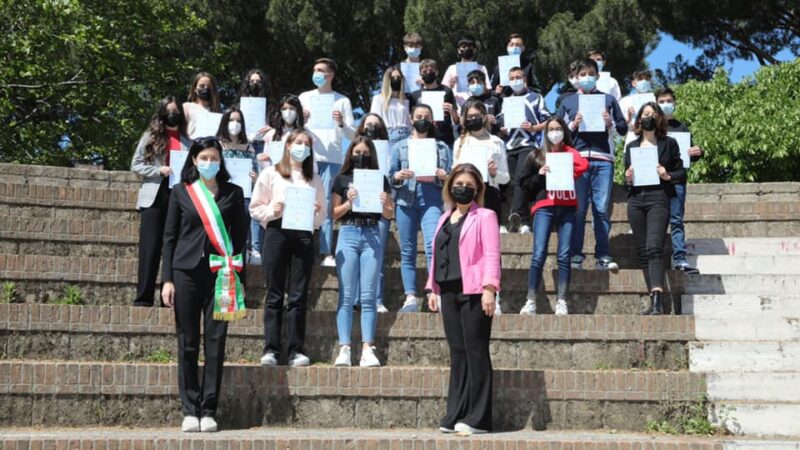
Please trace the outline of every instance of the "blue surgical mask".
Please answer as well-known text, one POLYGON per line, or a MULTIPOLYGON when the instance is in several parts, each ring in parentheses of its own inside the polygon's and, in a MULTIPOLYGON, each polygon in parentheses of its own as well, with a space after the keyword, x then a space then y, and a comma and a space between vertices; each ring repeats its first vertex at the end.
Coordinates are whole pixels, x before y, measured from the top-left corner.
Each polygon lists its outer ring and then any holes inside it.
POLYGON ((650 81, 648 80, 638 80, 635 87, 638 93, 648 93, 652 91, 652 86, 650 81))
POLYGON ((205 161, 201 161, 197 163, 197 169, 201 177, 206 180, 210 180, 216 177, 220 169, 220 162, 205 161))
POLYGON ((404 47, 404 49, 407 55, 412 58, 416 58, 420 56, 421 52, 421 48, 419 47, 404 47))
POLYGON ((674 103, 672 102, 667 102, 665 103, 660 103, 659 105, 665 115, 672 116, 674 113, 676 108, 674 103))
POLYGON ((323 72, 319 72, 315 71, 313 74, 312 79, 313 82, 318 88, 323 86, 326 82, 326 76, 323 72))
POLYGON ((596 77, 592 76, 586 76, 582 77, 579 77, 578 82, 579 88, 585 92, 590 92, 595 89, 596 83, 596 77))
POLYGON ((521 55, 523 48, 521 47, 507 47, 507 51, 508 55, 521 55))
POLYGON ((480 96, 484 93, 485 89, 483 85, 479 83, 473 83, 475 84, 470 84, 468 88, 471 95, 476 96, 480 96))
POLYGON ((296 162, 301 163, 310 156, 310 148, 303 144, 293 144, 290 149, 290 155, 292 159, 296 162))
POLYGON ((522 79, 517 79, 513 80, 509 80, 509 86, 515 93, 519 93, 523 91, 525 87, 524 80, 522 79))
POLYGON ((598 61, 595 61, 597 65, 598 69, 598 71, 602 71, 604 67, 604 61, 602 60, 598 61))

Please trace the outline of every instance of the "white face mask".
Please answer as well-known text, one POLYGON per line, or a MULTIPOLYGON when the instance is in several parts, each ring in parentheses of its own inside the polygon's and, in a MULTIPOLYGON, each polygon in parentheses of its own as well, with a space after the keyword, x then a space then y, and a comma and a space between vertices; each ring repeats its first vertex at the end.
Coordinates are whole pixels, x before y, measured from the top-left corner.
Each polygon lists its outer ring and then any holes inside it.
POLYGON ((295 122, 297 118, 297 111, 293 109, 286 109, 281 111, 281 115, 284 122, 290 125, 294 125, 295 122))
POLYGON ((522 92, 525 88, 524 80, 522 79, 518 79, 514 80, 509 80, 509 85, 514 92, 518 93, 522 92))
POLYGON ((547 137, 549 141, 553 144, 558 144, 562 142, 564 137, 564 135, 563 131, 557 130, 553 130, 555 131, 548 131, 547 133, 547 137))
POLYGON ((228 131, 230 135, 232 138, 238 136, 242 129, 242 125, 240 122, 236 121, 230 121, 228 124, 228 131))

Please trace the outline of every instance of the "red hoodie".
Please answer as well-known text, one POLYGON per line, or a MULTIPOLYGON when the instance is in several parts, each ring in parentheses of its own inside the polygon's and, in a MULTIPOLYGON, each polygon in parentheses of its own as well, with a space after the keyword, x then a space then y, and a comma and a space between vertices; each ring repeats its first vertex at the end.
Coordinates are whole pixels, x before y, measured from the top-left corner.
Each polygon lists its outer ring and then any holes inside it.
MULTIPOLYGON (((531 209, 531 214, 534 214, 537 209, 550 206, 577 206, 577 199, 575 191, 546 191, 546 177, 538 173, 541 166, 537 164, 532 164, 531 171, 527 176, 522 176, 521 184, 524 190, 526 190, 529 196, 534 198, 535 202, 531 209)), ((589 169, 589 162, 575 149, 565 145, 563 151, 572 153, 573 159, 573 172, 576 179, 589 169)))

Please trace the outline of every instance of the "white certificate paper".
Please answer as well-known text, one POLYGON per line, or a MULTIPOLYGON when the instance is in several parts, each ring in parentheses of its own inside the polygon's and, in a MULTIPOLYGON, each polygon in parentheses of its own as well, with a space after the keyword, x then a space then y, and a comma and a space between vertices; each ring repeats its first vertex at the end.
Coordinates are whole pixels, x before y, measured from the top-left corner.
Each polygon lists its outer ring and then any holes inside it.
POLYGON ((169 188, 172 189, 174 185, 180 183, 181 176, 182 170, 185 164, 189 152, 184 150, 170 150, 170 163, 169 167, 173 170, 169 178, 169 188))
POLYGON ((385 140, 373 140, 373 145, 375 146, 376 152, 378 156, 378 164, 380 172, 385 176, 388 176, 388 174, 390 163, 390 158, 389 141, 385 140))
MULTIPOLYGON (((631 103, 633 107, 635 112, 634 117, 637 117, 640 109, 643 105, 649 102, 657 102, 653 93, 645 93, 641 94, 637 93, 631 95, 631 103)), ((627 112, 622 112, 626 115, 627 115, 627 112)))
POLYGON ((279 141, 270 141, 269 143, 268 154, 270 158, 272 165, 277 165, 283 158, 285 142, 279 141))
POLYGON ((469 72, 479 69, 479 64, 476 62, 463 62, 456 64, 457 80, 457 86, 456 91, 461 92, 468 92, 468 76, 469 72))
POLYGON ((606 129, 605 122, 602 115, 605 110, 605 94, 579 94, 579 111, 584 116, 579 127, 579 132, 604 132, 606 129))
POLYGON ((631 167, 633 167, 633 186, 647 186, 660 184, 660 178, 657 172, 658 160, 657 147, 635 147, 630 149, 631 167))
POLYGON ((435 139, 425 138, 427 139, 408 139, 408 150, 409 170, 414 171, 415 177, 436 176, 437 166, 438 159, 435 139))
POLYGON ((474 165, 481 173, 485 182, 489 182, 488 164, 491 153, 491 148, 487 145, 468 145, 461 148, 458 160, 458 164, 464 164, 468 163, 474 165))
POLYGON ((611 72, 604 72, 600 71, 598 79, 596 85, 597 90, 604 93, 609 94, 612 86, 611 83, 611 72))
POLYGON ((219 113, 214 113, 206 112, 198 115, 195 124, 193 139, 204 137, 213 137, 217 136, 220 124, 223 114, 219 113))
POLYGON ((444 120, 444 101, 445 91, 422 91, 420 99, 421 103, 429 106, 433 113, 433 120, 436 122, 444 120))
POLYGON ((547 191, 574 191, 574 182, 573 157, 571 153, 565 152, 561 153, 546 153, 546 164, 550 169, 545 178, 547 191))
POLYGON ((384 177, 380 170, 353 169, 353 185, 357 192, 357 195, 353 203, 353 212, 366 213, 382 213, 383 207, 380 201, 380 195, 384 190, 384 177))
POLYGON ((681 158, 683 162, 684 168, 690 168, 691 159, 688 152, 691 145, 691 133, 687 132, 668 132, 668 136, 669 136, 675 139, 679 145, 681 158))
POLYGON ((406 93, 411 93, 416 91, 420 89, 420 86, 415 82, 420 79, 419 63, 412 63, 402 62, 401 65, 401 71, 403 75, 405 84, 404 89, 406 93))
POLYGON ((253 140, 257 134, 259 130, 263 128, 266 124, 267 99, 262 97, 240 97, 240 108, 244 117, 245 129, 246 134, 249 140, 253 140))
POLYGON ((335 101, 334 94, 322 94, 310 97, 310 111, 308 127, 312 129, 335 129, 334 120, 332 115, 334 110, 334 105, 335 101))
POLYGON ((511 68, 516 67, 521 67, 520 60, 520 55, 504 55, 498 57, 498 69, 500 81, 500 85, 505 86, 509 86, 509 72, 511 68))
POLYGON ((284 211, 282 217, 282 229, 288 229, 313 232, 314 223, 315 195, 315 189, 313 188, 288 186, 285 192, 284 211))
POLYGON ((514 129, 521 128, 523 122, 527 121, 526 113, 525 96, 511 96, 513 97, 508 97, 503 100, 503 106, 502 110, 504 127, 508 129, 514 129))
POLYGON ((226 168, 231 176, 231 182, 241 187, 245 198, 250 198, 252 193, 252 181, 250 177, 250 173, 252 169, 252 160, 248 158, 227 158, 225 161, 226 168))

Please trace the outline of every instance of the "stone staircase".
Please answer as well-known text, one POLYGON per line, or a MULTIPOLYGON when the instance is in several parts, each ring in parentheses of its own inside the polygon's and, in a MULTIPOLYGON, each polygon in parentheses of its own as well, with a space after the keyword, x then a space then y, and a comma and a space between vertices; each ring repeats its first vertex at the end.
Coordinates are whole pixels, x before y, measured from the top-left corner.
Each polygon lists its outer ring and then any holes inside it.
MULTIPOLYGON (((777 291, 797 284, 795 257, 800 254, 800 242, 782 237, 800 235, 800 184, 691 185, 686 225, 693 260, 704 272, 698 277, 669 272, 667 287, 679 316, 639 317, 646 293, 626 219, 623 191, 615 191, 611 248, 622 269, 616 273, 587 270, 573 272, 570 317, 553 316, 553 271, 547 269, 537 317, 516 316, 525 298, 532 237, 503 234, 503 305, 508 314, 495 318, 491 347, 495 376, 495 434, 467 439, 432 432, 444 411, 448 374, 448 352, 439 315, 429 313, 380 315, 376 345, 384 368, 332 368, 336 340, 335 307, 338 286, 333 270, 314 267, 306 348, 315 365, 306 368, 258 367, 263 344, 263 277, 258 267, 247 267, 249 315, 230 326, 219 418, 224 431, 214 435, 187 435, 175 432, 181 420, 176 380, 174 322, 170 309, 129 307, 135 290, 139 215, 132 209, 139 183, 133 174, 0 164, 6 176, 0 187, 0 281, 14 282, 18 303, 0 305, 0 449, 61 448, 250 448, 408 448, 651 449, 800 448, 797 434, 753 429, 746 408, 781 408, 783 415, 797 410, 788 395, 799 360, 794 356, 771 368, 776 357, 763 357, 777 348, 785 355, 797 355, 796 302, 777 291), (737 418, 739 426, 723 423, 746 436, 695 437, 643 434, 649 423, 682 421, 687 410, 703 403, 706 395, 715 407, 711 418, 737 418), (82 305, 53 305, 69 284, 80 287, 82 305), (761 357, 730 359, 744 343, 761 357), (727 315, 717 313, 727 304, 750 305, 727 315), (735 404, 736 411, 721 417, 719 408, 735 404), (765 313, 760 295, 769 295, 771 308, 765 313), (754 369, 740 370, 748 360, 754 369), (771 390, 750 389, 768 384, 771 390)), ((397 243, 393 233, 387 251, 385 304, 395 311, 402 300, 397 243)), ((592 255, 594 243, 589 231, 584 251, 592 255)), ((594 269, 591 256, 585 268, 594 269)), ((420 270, 420 288, 426 277, 420 270)))

